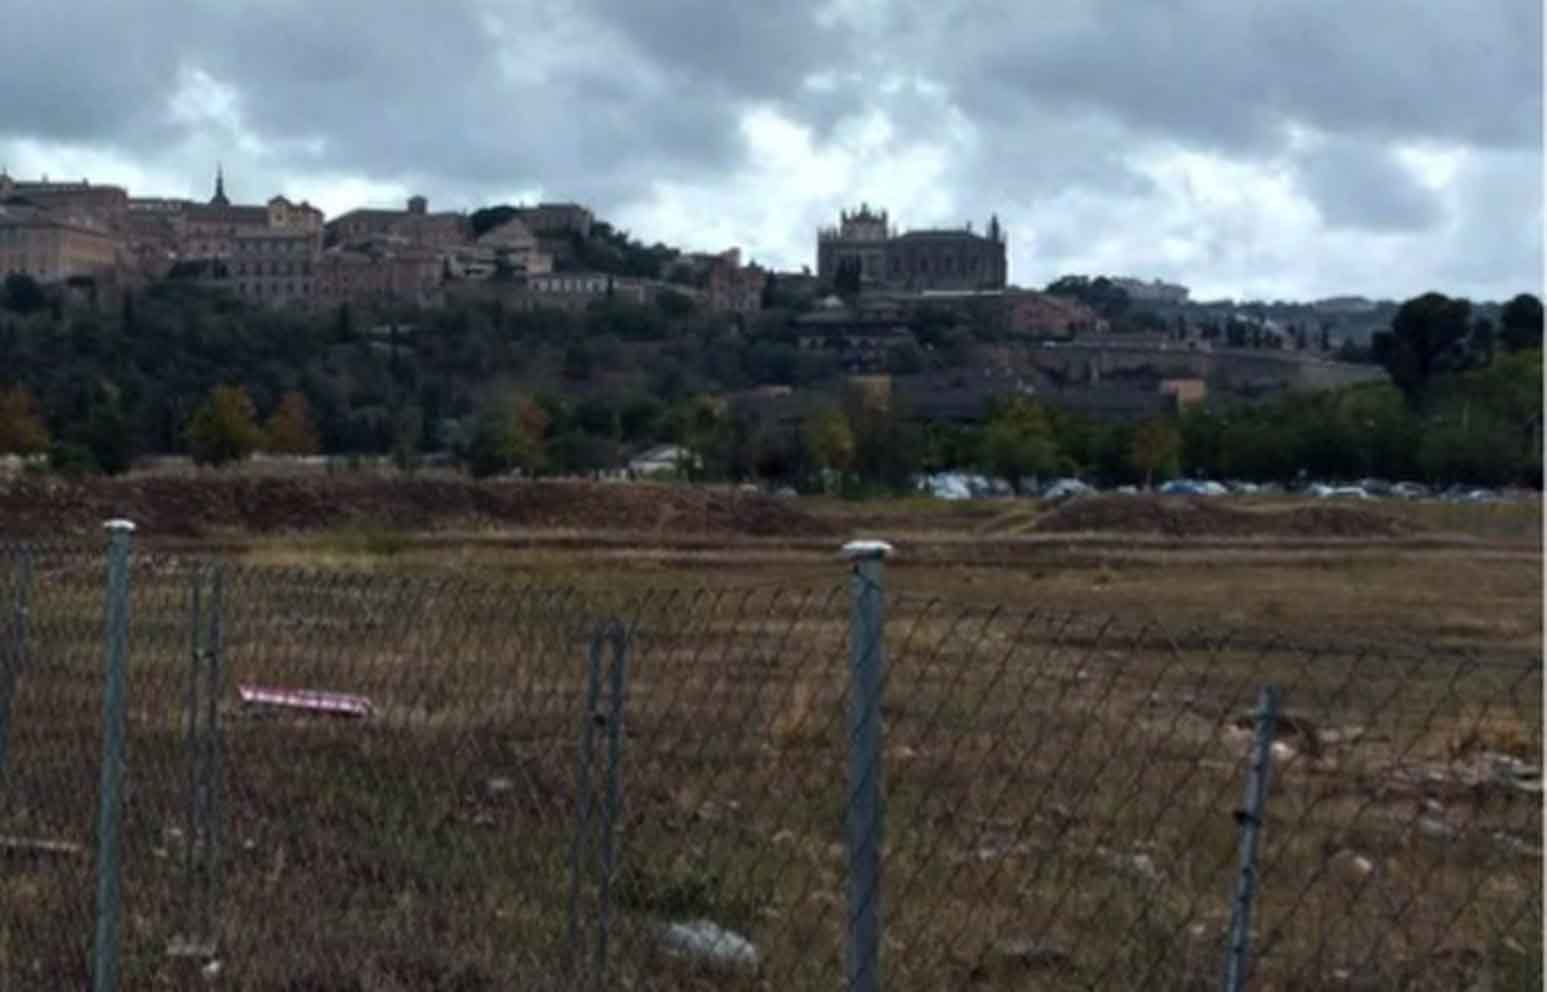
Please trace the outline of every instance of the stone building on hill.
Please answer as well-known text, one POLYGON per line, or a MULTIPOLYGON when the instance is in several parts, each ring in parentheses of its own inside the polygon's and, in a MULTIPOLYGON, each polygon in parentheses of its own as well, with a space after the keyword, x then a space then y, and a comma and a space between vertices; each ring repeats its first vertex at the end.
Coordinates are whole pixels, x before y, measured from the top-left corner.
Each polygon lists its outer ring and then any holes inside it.
POLYGON ((919 291, 946 290, 1001 289, 1007 285, 1006 236, 995 215, 984 234, 977 234, 971 227, 897 231, 885 211, 876 213, 865 203, 857 211, 841 213, 839 225, 818 230, 818 276, 829 285, 839 277, 841 266, 858 266, 861 288, 919 291))
POLYGON ((40 282, 60 282, 79 277, 101 278, 110 277, 117 271, 121 239, 90 216, 39 207, 19 197, 0 198, 0 279, 12 274, 26 275, 40 282))
POLYGON ((448 251, 466 243, 469 235, 466 216, 457 212, 429 212, 427 199, 422 196, 409 197, 404 210, 362 208, 350 211, 328 222, 325 227, 327 244, 350 247, 374 241, 391 241, 436 251, 448 251))

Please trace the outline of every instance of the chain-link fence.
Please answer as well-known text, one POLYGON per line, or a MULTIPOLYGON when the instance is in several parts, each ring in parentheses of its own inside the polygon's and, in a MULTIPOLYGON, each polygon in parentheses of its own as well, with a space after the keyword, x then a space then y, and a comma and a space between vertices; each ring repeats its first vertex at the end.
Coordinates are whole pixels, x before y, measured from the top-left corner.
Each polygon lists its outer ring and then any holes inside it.
POLYGON ((0 555, 0 988, 155 988, 190 981, 237 989, 780 988, 1514 988, 1540 985, 1542 669, 1538 657, 1481 657, 1412 645, 1246 641, 1218 629, 1170 630, 1142 617, 984 609, 889 590, 877 548, 809 583, 631 593, 240 566, 140 549, 127 559, 122 597, 115 596, 101 549, 32 547, 0 555), (120 597, 124 651, 112 633, 120 597), (111 673, 122 658, 121 708, 111 673))

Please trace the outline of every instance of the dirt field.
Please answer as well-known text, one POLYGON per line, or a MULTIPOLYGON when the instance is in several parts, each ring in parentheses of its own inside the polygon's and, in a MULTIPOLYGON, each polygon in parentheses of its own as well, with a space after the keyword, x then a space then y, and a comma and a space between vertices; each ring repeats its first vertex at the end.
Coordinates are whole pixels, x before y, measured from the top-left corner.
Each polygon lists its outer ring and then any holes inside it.
MULTIPOLYGON (((12 491, 9 518, 93 526, 103 512, 159 513, 136 562, 125 846, 125 988, 485 989, 573 987, 563 979, 587 643, 598 618, 615 614, 632 629, 609 987, 832 989, 842 972, 847 574, 835 551, 848 536, 886 536, 899 550, 887 569, 885 988, 1216 988, 1233 885, 1250 711, 1264 681, 1281 685, 1287 714, 1274 755, 1255 928, 1256 989, 1514 987, 1541 984, 1541 796, 1541 564, 1538 508, 1241 505, 1256 526, 1183 502, 1135 509, 763 501, 652 488, 360 495, 340 511, 338 490, 256 495, 69 493, 21 510, 12 491), (187 927, 182 863, 188 769, 181 729, 189 660, 188 584, 196 558, 216 550, 226 557, 223 839, 219 981, 165 955, 167 940, 187 927), (757 975, 716 975, 662 953, 657 926, 701 916, 749 936, 762 956, 757 975), (379 709, 365 722, 256 718, 234 702, 243 682, 363 692, 379 709), (319 522, 278 533, 288 500, 304 501, 319 522), (420 506, 436 523, 420 531, 398 505, 420 506)), ((40 554, 0 817, 0 834, 91 844, 101 737, 101 559, 40 554)), ((90 856, 10 853, 0 891, 0 987, 79 986, 93 920, 90 856)), ((586 913, 581 961, 596 937, 586 913)))

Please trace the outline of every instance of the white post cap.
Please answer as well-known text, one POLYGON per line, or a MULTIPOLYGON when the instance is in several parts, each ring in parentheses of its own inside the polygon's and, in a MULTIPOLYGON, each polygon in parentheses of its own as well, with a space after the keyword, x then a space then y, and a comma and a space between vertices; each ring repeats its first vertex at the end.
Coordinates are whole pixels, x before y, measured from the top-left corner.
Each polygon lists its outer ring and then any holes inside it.
POLYGON ((856 540, 845 544, 841 551, 841 555, 845 560, 854 561, 859 560, 884 559, 895 553, 892 545, 885 541, 873 540, 856 540))
POLYGON ((136 530, 136 526, 132 521, 125 519, 119 518, 106 521, 103 527, 110 532, 115 533, 132 533, 136 530))

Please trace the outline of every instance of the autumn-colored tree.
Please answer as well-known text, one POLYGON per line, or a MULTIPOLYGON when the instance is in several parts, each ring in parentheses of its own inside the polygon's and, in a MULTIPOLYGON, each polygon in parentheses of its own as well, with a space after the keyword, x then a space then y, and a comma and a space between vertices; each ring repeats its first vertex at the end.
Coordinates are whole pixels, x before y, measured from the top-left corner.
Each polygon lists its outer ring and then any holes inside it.
POLYGON ((320 449, 320 439, 304 395, 298 391, 292 391, 285 394, 277 407, 264 426, 264 450, 276 453, 302 455, 316 454, 320 449))
POLYGON ((260 447, 265 439, 256 419, 256 409, 245 388, 238 386, 216 386, 207 399, 194 413, 187 428, 187 437, 192 457, 196 464, 218 467, 245 458, 260 447))
POLYGON ((33 394, 24 385, 0 391, 0 453, 27 455, 39 453, 48 450, 50 439, 46 426, 33 394))
POLYGON ((1134 433, 1130 454, 1130 462, 1134 470, 1143 477, 1146 488, 1150 487, 1156 474, 1171 475, 1178 471, 1182 445, 1182 437, 1176 426, 1168 419, 1158 418, 1146 421, 1138 426, 1134 433))

